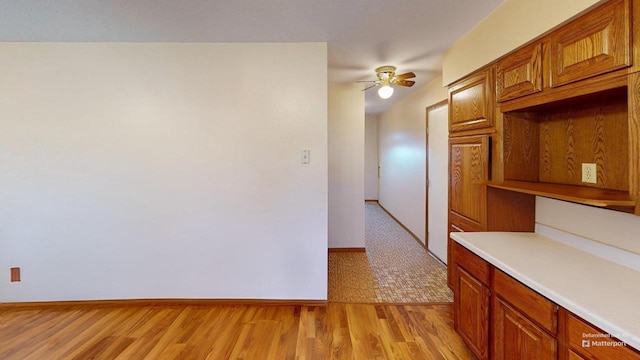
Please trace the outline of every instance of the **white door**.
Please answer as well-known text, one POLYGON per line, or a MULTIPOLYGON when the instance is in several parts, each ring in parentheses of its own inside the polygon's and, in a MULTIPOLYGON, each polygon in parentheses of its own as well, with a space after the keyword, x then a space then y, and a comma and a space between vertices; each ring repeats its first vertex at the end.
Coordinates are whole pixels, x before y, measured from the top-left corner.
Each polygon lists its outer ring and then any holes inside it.
POLYGON ((448 219, 447 221, 448 201, 448 106, 445 105, 434 109, 430 109, 427 114, 428 138, 427 153, 428 159, 428 196, 427 219, 428 247, 430 251, 442 261, 446 263, 447 259, 448 219))

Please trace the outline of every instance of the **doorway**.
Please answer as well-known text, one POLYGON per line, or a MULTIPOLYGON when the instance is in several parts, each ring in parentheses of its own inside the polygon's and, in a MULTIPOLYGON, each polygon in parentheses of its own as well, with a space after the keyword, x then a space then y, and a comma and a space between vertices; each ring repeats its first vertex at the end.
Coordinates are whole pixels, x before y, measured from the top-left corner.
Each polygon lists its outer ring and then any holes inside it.
POLYGON ((427 167, 426 186, 427 190, 426 209, 426 235, 428 250, 446 264, 447 257, 448 199, 448 104, 446 100, 427 108, 427 140, 426 151, 427 167))

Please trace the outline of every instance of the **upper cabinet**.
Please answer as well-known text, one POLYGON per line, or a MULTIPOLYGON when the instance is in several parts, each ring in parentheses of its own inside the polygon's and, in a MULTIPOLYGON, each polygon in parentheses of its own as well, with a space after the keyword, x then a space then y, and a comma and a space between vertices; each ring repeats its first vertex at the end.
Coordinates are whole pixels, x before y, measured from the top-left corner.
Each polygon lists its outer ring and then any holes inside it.
MULTIPOLYGON (((610 0, 592 11, 499 59, 496 64, 496 99, 505 112, 555 101, 559 99, 589 94, 599 91, 603 87, 603 81, 618 82, 617 76, 623 76, 640 69, 640 63, 632 68, 634 56, 640 56, 640 50, 634 48, 634 41, 640 46, 640 36, 635 40, 632 35, 634 16, 640 19, 640 9, 634 9, 639 14, 633 15, 631 0, 610 0)), ((604 84, 604 87, 612 87, 617 84, 604 84)))
POLYGON ((538 42, 525 47, 498 61, 496 72, 496 88, 498 101, 504 101, 542 91, 543 85, 542 62, 542 43, 538 42))
POLYGON ((480 70, 452 85, 449 89, 449 128, 450 132, 457 132, 465 130, 487 129, 491 130, 494 125, 495 102, 494 77, 494 67, 488 67, 480 70))
POLYGON ((610 0, 589 12, 501 58, 496 62, 497 130, 495 134, 497 154, 492 157, 501 160, 493 166, 501 171, 500 181, 488 182, 490 187, 633 213, 640 215, 640 92, 640 67, 633 62, 640 45, 640 35, 635 35, 631 29, 640 27, 640 0, 610 0))
POLYGON ((619 0, 609 2, 580 18, 552 33, 550 37, 550 59, 551 73, 550 86, 555 87, 630 66, 631 64, 630 7, 628 1, 619 0))

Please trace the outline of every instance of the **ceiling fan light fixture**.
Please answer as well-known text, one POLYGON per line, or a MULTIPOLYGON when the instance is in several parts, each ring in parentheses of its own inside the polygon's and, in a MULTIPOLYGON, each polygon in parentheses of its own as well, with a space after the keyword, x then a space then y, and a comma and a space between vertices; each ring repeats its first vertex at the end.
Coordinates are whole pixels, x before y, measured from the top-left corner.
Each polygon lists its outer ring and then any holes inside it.
POLYGON ((394 90, 390 85, 386 84, 385 85, 379 88, 378 90, 378 94, 382 99, 386 99, 390 98, 393 94, 394 90))
POLYGON ((379 80, 366 81, 357 81, 362 82, 374 83, 371 85, 366 87, 361 91, 365 91, 378 86, 378 95, 383 99, 388 99, 394 94, 394 86, 401 86, 410 87, 414 85, 416 81, 406 80, 416 76, 413 72, 409 72, 398 75, 395 74, 396 67, 387 65, 376 68, 376 74, 379 80))

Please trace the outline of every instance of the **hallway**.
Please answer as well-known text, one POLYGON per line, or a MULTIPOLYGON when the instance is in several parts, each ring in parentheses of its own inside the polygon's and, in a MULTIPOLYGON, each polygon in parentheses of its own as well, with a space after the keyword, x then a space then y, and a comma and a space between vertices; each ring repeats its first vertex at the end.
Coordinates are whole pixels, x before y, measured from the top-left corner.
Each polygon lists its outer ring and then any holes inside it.
POLYGON ((446 267, 428 253, 417 243, 415 239, 392 218, 377 204, 377 203, 367 202, 365 208, 365 239, 366 253, 329 253, 329 275, 328 298, 330 302, 375 303, 432 303, 453 302, 452 294, 446 284, 446 267))

